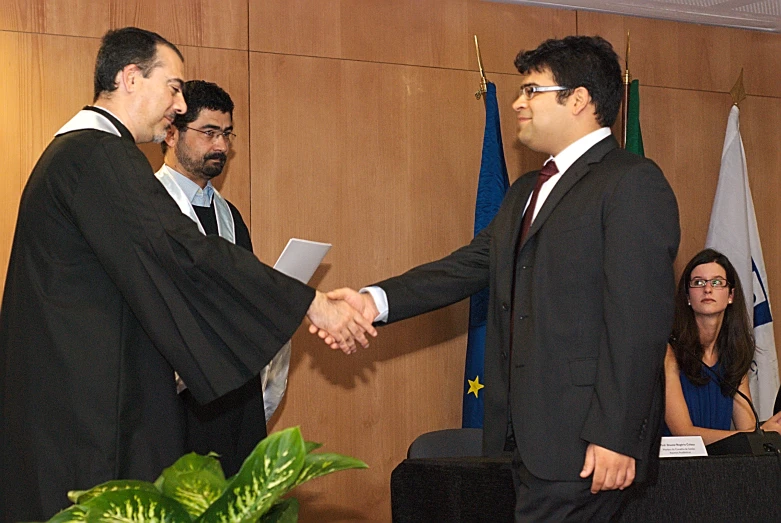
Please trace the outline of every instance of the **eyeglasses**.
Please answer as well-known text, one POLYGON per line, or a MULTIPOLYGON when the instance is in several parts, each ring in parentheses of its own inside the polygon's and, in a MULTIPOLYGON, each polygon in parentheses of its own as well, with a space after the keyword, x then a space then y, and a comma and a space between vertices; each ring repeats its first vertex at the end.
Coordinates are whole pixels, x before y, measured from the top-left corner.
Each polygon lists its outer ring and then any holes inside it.
POLYGON ((534 97, 536 93, 552 92, 559 91, 569 91, 570 88, 562 86, 549 86, 527 85, 520 86, 519 97, 525 97, 530 100, 534 97))
POLYGON ((202 130, 187 126, 184 128, 195 131, 204 135, 211 141, 216 141, 217 137, 221 137, 225 140, 226 144, 230 145, 232 141, 236 136, 233 132, 229 131, 225 131, 221 132, 217 130, 213 129, 202 130))
POLYGON ((709 280, 700 278, 695 278, 689 282, 689 288, 705 288, 709 282, 713 289, 722 289, 728 287, 730 284, 726 279, 722 278, 714 278, 709 280))

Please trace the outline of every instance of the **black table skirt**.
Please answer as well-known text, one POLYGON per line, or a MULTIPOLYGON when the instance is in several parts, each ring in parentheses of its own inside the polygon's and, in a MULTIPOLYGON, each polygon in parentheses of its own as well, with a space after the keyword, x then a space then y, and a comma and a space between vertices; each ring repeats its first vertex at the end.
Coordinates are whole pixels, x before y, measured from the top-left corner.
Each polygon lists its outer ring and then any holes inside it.
MULTIPOLYGON (((630 487, 620 514, 619 521, 665 522, 734 521, 781 522, 781 456, 717 456, 704 458, 672 458, 660 460, 658 469, 645 485, 630 487)), ((443 458, 439 459, 407 459, 397 466, 391 477, 392 514, 394 522, 512 522, 515 497, 509 460, 480 458, 443 458)))

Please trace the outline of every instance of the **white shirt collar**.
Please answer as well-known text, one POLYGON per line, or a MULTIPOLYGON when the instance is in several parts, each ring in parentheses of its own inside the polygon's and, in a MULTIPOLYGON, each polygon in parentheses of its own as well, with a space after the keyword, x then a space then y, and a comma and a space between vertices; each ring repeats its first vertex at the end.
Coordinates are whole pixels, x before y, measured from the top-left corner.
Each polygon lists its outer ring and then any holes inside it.
POLYGON ((599 142, 611 135, 611 129, 607 127, 603 127, 588 134, 577 140, 568 146, 557 155, 555 157, 551 157, 555 162, 560 174, 564 172, 587 151, 599 142))
POLYGON ((182 190, 191 204, 199 206, 210 206, 214 195, 214 190, 209 180, 206 187, 202 189, 199 185, 194 182, 165 163, 164 168, 172 175, 177 184, 182 190))

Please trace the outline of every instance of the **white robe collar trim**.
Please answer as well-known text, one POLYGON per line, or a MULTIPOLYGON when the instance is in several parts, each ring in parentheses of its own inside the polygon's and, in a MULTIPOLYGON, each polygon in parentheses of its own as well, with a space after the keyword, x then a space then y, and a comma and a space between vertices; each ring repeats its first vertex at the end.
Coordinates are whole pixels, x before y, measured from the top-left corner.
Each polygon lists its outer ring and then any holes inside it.
MULTIPOLYGON (((155 174, 160 181, 178 205, 182 213, 188 216, 197 224, 199 229, 202 234, 206 234, 205 231, 196 214, 192 204, 185 193, 179 185, 176 180, 175 174, 179 174, 174 170, 165 164, 155 174)), ((219 236, 235 244, 235 226, 232 214, 226 200, 221 196, 217 190, 213 188, 214 193, 213 200, 217 221, 218 232, 219 236)))
POLYGON ((54 136, 58 136, 73 131, 88 129, 93 129, 113 134, 117 136, 121 136, 120 132, 112 122, 104 115, 92 110, 81 110, 73 117, 61 128, 57 132, 54 136))

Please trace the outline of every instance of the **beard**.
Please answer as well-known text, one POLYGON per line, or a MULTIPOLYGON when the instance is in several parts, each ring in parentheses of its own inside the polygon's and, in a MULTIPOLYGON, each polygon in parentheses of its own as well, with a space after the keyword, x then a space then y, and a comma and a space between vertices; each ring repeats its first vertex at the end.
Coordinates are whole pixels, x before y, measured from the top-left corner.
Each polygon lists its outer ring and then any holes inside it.
POLYGON ((152 131, 154 133, 152 137, 151 142, 158 144, 162 143, 165 139, 167 137, 168 131, 171 125, 167 123, 160 129, 156 128, 152 131))
POLYGON ((204 156, 201 163, 200 171, 203 176, 210 179, 220 175, 224 168, 227 158, 226 153, 211 153, 204 156))
POLYGON ((190 173, 203 179, 209 180, 221 174, 227 160, 227 154, 220 152, 215 152, 207 154, 199 158, 190 154, 188 148, 180 141, 175 152, 177 158, 180 164, 190 173))

